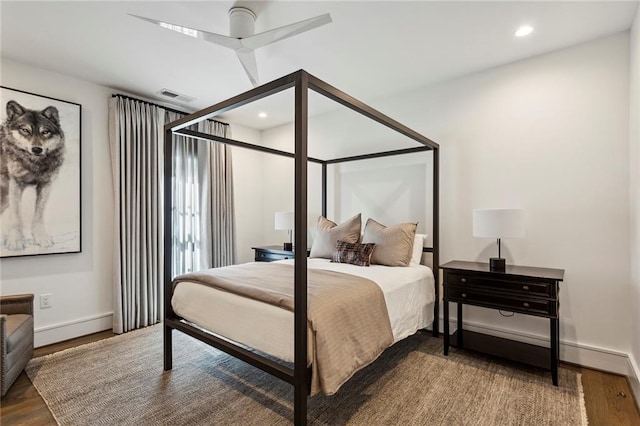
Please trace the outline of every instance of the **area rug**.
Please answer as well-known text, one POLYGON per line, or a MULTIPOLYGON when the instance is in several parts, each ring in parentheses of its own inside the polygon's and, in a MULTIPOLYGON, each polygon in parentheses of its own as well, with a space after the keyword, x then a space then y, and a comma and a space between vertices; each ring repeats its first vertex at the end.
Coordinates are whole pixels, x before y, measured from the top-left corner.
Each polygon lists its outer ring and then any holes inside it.
MULTIPOLYGON (((174 332, 174 354, 173 371, 163 372, 161 326, 155 326, 34 359, 28 364, 27 373, 60 425, 278 425, 292 423, 292 386, 179 332, 174 332)), ((309 399, 309 423, 315 425, 582 425, 587 424, 580 374, 564 368, 559 371, 559 388, 551 385, 550 373, 455 350, 447 357, 442 356, 442 340, 433 338, 428 333, 420 332, 388 348, 378 360, 355 375, 333 396, 318 395, 309 399)))

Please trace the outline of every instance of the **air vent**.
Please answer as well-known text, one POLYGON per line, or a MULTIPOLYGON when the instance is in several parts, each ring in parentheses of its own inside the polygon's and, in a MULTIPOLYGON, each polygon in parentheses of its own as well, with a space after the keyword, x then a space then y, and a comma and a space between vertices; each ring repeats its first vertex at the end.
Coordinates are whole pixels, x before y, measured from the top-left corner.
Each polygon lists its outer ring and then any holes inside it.
POLYGON ((177 92, 169 89, 165 88, 156 93, 158 94, 175 101, 186 102, 191 102, 197 99, 177 92))
POLYGON ((162 90, 160 93, 161 95, 166 96, 171 98, 175 98, 179 96, 178 94, 166 90, 162 90))

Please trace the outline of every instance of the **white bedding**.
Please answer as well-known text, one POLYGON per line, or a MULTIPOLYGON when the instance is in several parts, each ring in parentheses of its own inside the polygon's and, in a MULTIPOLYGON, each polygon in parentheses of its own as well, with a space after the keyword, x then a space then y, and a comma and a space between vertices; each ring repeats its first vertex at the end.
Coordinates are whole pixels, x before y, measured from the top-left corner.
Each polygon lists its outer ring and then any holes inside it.
MULTIPOLYGON (((175 288, 172 300, 172 307, 179 316, 205 329, 279 358, 285 361, 293 362, 294 335, 293 330, 293 313, 278 307, 195 283, 181 282, 175 288)), ((423 265, 403 267, 392 267, 377 265, 362 267, 346 264, 332 263, 327 259, 309 258, 308 267, 352 274, 373 280, 381 289, 385 299, 395 342, 400 340, 431 324, 433 319, 434 279, 431 269, 423 265)), ((294 260, 284 260, 279 262, 293 264, 294 260)))

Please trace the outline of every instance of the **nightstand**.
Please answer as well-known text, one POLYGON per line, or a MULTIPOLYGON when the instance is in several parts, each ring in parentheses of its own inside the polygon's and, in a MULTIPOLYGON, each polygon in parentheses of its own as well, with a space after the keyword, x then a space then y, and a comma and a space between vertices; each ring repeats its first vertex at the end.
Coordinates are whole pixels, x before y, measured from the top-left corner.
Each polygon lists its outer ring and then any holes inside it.
MULTIPOLYGON (((292 259, 296 257, 294 251, 290 251, 284 250, 282 245, 272 245, 270 246, 252 247, 253 250, 255 250, 255 261, 268 262, 287 259, 292 259)), ((306 253, 309 257, 310 250, 307 249, 306 253)))
POLYGON ((564 270, 507 265, 506 270, 501 272, 491 271, 488 263, 453 261, 441 266, 444 273, 443 289, 444 321, 444 354, 448 356, 449 346, 473 350, 546 369, 551 371, 553 384, 558 386, 559 340, 559 282, 563 280, 564 270), (550 348, 543 347, 463 330, 463 308, 464 304, 547 318, 550 322, 550 348), (457 302, 457 319, 458 329, 453 335, 449 336, 449 302, 457 302))

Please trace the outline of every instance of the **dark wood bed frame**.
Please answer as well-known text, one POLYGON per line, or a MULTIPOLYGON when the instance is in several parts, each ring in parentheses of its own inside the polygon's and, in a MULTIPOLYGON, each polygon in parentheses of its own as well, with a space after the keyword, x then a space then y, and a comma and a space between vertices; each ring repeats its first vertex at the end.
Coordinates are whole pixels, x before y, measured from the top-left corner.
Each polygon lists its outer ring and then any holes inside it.
POLYGON ((310 371, 307 365, 307 258, 303 256, 294 258, 294 367, 290 368, 259 355, 220 336, 215 335, 193 325, 177 316, 171 308, 172 286, 172 256, 171 243, 173 231, 171 218, 172 192, 172 138, 174 134, 250 149, 295 159, 294 246, 307 248, 307 196, 308 162, 322 164, 322 213, 326 217, 327 199, 327 165, 346 162, 433 150, 433 247, 422 250, 432 253, 435 292, 433 334, 437 338, 439 331, 439 147, 436 143, 319 79, 302 70, 293 73, 255 88, 239 95, 165 125, 164 150, 164 370, 172 369, 172 330, 176 329, 229 354, 294 386, 294 425, 305 425, 307 421, 307 400, 310 389, 310 371), (312 158, 307 156, 308 104, 308 92, 309 88, 395 131, 420 143, 420 147, 326 160, 312 158), (291 153, 185 129, 198 122, 292 87, 295 91, 295 152, 291 153))

